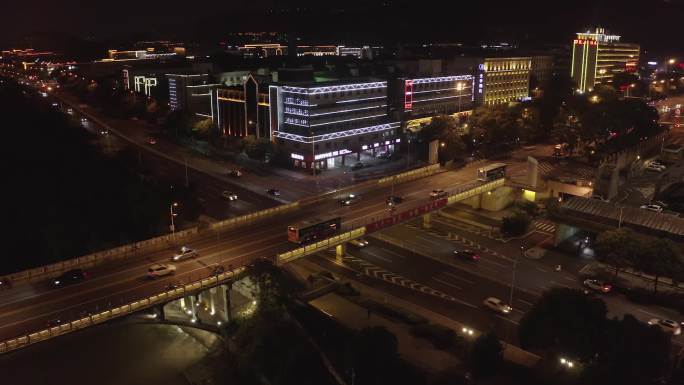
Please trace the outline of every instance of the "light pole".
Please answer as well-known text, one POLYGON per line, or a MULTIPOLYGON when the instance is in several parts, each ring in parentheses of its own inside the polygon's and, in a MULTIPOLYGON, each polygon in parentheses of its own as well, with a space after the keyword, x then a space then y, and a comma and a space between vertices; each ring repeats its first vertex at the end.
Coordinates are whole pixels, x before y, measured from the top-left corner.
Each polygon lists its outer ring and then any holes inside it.
POLYGON ((458 92, 458 112, 457 116, 460 123, 461 104, 462 91, 464 87, 463 88, 463 83, 459 82, 456 87, 456 88, 458 92))
POLYGON ((512 276, 510 293, 509 300, 509 305, 512 309, 513 307, 513 297, 515 280, 517 268, 517 265, 524 254, 524 246, 525 245, 521 244, 520 249, 520 256, 516 259, 514 260, 513 265, 513 269, 512 276))
POLYGON ((177 202, 173 202, 170 206, 170 217, 171 223, 170 227, 173 235, 174 241, 175 239, 175 230, 174 217, 178 215, 174 211, 174 207, 178 207, 178 203, 177 202))

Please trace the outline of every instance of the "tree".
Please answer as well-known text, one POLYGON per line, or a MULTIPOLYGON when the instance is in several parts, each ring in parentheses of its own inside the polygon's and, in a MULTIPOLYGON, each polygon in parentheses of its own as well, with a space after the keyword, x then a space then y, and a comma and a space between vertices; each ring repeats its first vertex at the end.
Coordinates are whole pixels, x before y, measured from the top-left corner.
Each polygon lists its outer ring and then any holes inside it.
POLYGON ((541 124, 540 115, 540 110, 532 105, 528 104, 524 104, 516 108, 516 111, 519 115, 518 124, 520 128, 520 136, 523 141, 530 143, 538 142, 542 140, 547 136, 547 132, 541 124))
POLYGON ((528 214, 524 212, 518 211, 511 215, 503 218, 500 229, 502 233, 512 236, 518 236, 522 235, 526 233, 531 223, 531 218, 528 214))
POLYGON ((477 377, 487 377, 496 374, 503 362, 503 348, 496 334, 491 332, 479 336, 474 342, 472 348, 470 355, 470 365, 473 372, 477 377))
POLYGON ((580 291, 571 289, 557 288, 544 292, 536 304, 522 317, 518 330, 520 341, 523 348, 541 349, 550 352, 587 360, 593 357, 598 350, 598 343, 605 330, 607 309, 605 303, 600 299, 586 295, 580 291))
POLYGON ((670 337, 656 326, 650 326, 637 320, 632 315, 628 314, 621 320, 613 319, 606 322, 606 331, 598 341, 600 347, 592 360, 588 361, 582 374, 581 383, 589 385, 598 384, 627 384, 642 385, 653 384, 667 373, 670 367, 669 356, 671 349, 670 337))
POLYGON ((473 113, 470 119, 471 132, 473 143, 482 151, 485 156, 490 156, 507 152, 518 143, 520 135, 520 126, 518 121, 519 115, 516 114, 514 109, 504 105, 478 107, 473 113))
POLYGON ((257 138, 251 135, 243 138, 244 148, 245 152, 250 158, 260 160, 265 160, 268 155, 269 159, 274 152, 274 148, 273 144, 269 139, 265 138, 257 138))
POLYGON ((199 120, 193 124, 193 133, 199 138, 203 139, 207 139, 210 137, 211 131, 214 126, 212 118, 207 118, 199 120))
POLYGON ((677 247, 670 241, 665 239, 657 238, 644 243, 643 246, 638 249, 639 251, 636 256, 636 267, 644 272, 655 276, 654 285, 654 292, 657 293, 658 283, 658 278, 670 273, 670 277, 675 277, 681 272, 684 267, 684 263, 677 247))
POLYGON ((446 162, 454 159, 465 153, 466 146, 461 137, 458 127, 458 123, 456 119, 450 116, 443 115, 434 117, 429 125, 421 129, 418 135, 420 141, 427 143, 437 140, 440 142, 439 149, 439 158, 440 162, 446 162))
POLYGON ((600 261, 612 265, 615 269, 616 278, 620 269, 634 265, 636 258, 636 253, 640 246, 635 234, 629 228, 620 228, 615 230, 610 230, 600 233, 596 240, 596 258, 600 261))

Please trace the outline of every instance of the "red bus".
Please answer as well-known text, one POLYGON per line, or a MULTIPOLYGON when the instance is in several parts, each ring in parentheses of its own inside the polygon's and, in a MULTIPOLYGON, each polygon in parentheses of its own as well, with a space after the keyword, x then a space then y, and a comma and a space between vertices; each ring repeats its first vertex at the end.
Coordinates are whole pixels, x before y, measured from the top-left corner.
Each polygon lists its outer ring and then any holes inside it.
POLYGON ((294 243, 301 244, 315 242, 337 234, 341 228, 341 217, 337 217, 325 220, 315 218, 317 219, 306 220, 294 225, 288 226, 288 240, 294 243))

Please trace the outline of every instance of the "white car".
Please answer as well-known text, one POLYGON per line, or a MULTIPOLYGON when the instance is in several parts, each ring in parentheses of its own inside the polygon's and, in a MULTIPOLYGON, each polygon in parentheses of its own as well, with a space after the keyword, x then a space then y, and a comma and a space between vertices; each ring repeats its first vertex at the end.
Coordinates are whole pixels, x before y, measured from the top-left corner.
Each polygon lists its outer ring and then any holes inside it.
POLYGON ((174 255, 172 259, 173 261, 177 261, 188 258, 193 258, 198 256, 199 254, 196 250, 183 246, 178 252, 178 253, 174 255))
POLYGON ((653 163, 651 163, 647 165, 646 169, 650 171, 661 172, 666 170, 666 166, 659 164, 653 163))
POLYGON ((234 201, 238 199, 238 198, 237 194, 227 191, 223 191, 222 195, 224 199, 226 199, 230 201, 234 201))
POLYGON ((660 206, 655 204, 646 204, 648 205, 643 205, 639 207, 642 209, 643 209, 655 212, 660 213, 663 211, 663 207, 660 206))
POLYGON ((485 307, 491 310, 501 314, 507 314, 511 312, 512 308, 501 300, 497 298, 493 297, 489 297, 482 303, 485 307))
POLYGON ((164 276, 169 275, 175 274, 176 270, 176 266, 169 264, 156 264, 151 266, 150 266, 147 273, 147 277, 153 279, 164 276))
POLYGON ((366 246, 370 243, 368 241, 362 238, 357 238, 350 241, 348 242, 350 243, 354 246, 361 248, 366 246))
POLYGON ((587 279, 583 281, 584 286, 595 291, 601 292, 604 293, 608 293, 611 291, 612 287, 611 285, 601 281, 594 279, 587 279))
POLYGON ((439 189, 435 189, 430 192, 430 198, 434 199, 443 198, 447 197, 447 193, 443 190, 439 189))
POLYGON ((648 325, 655 325, 660 327, 664 332, 671 333, 674 335, 678 335, 681 334, 681 329, 680 325, 676 322, 672 320, 664 319, 653 318, 648 321, 648 325))

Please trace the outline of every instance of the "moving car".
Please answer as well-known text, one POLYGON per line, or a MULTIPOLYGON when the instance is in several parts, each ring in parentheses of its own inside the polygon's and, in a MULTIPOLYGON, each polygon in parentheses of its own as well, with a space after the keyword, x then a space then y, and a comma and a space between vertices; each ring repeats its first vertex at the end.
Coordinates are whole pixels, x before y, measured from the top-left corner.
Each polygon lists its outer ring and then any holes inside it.
POLYGON ((182 246, 180 250, 174 255, 172 259, 173 261, 177 261, 188 258, 194 258, 200 255, 199 254, 196 250, 195 250, 185 246, 182 246))
POLYGON ((480 260, 480 255, 470 250, 455 250, 453 253, 456 258, 462 259, 470 261, 477 262, 480 260))
POLYGON ((101 131, 100 129, 100 134, 103 135, 108 135, 109 133, 109 131, 107 130, 102 129, 101 131))
POLYGON ((676 322, 672 320, 664 319, 653 318, 648 321, 648 325, 654 325, 660 327, 664 332, 668 333, 672 333, 673 335, 677 335, 681 334, 681 329, 680 325, 676 322))
POLYGON ((435 189, 430 192, 430 198, 435 199, 443 198, 447 197, 447 193, 443 190, 439 189, 435 189))
POLYGON ((396 196, 392 195, 394 196, 390 196, 386 199, 386 203, 389 205, 394 205, 399 204, 403 202, 403 198, 399 196, 396 196))
POLYGON ((608 293, 611 291, 612 287, 611 285, 602 281, 594 279, 587 279, 583 281, 583 285, 589 289, 603 293, 608 293))
POLYGON ((81 281, 87 277, 86 273, 80 269, 73 269, 63 273, 59 276, 53 279, 53 286, 62 286, 74 283, 81 281))
POLYGON ((147 277, 153 279, 164 276, 169 275, 175 274, 176 270, 176 266, 169 264, 155 264, 150 266, 147 273, 147 277))
POLYGON ((156 138, 152 137, 151 136, 148 140, 148 144, 153 145, 155 145, 157 142, 156 138))
POLYGON ((365 167, 365 164, 361 162, 358 162, 352 166, 351 169, 351 170, 356 171, 354 170, 359 170, 365 167))
POLYGON ((235 193, 225 190, 227 191, 223 191, 222 195, 224 199, 226 199, 230 201, 234 201, 238 199, 237 193, 236 195, 235 193))
POLYGON ((243 174, 240 170, 236 169, 229 171, 229 176, 234 177, 241 177, 243 174))
POLYGON ((511 312, 512 308, 501 300, 497 298, 493 297, 488 297, 483 303, 484 306, 493 311, 502 314, 507 314, 511 312))
POLYGON ((51 319, 46 322, 46 327, 51 328, 58 326, 63 323, 61 319, 51 319))
POLYGON ((659 205, 655 204, 648 204, 640 206, 641 209, 643 209, 655 212, 660 213, 663 211, 663 207, 659 205))
POLYGON ((657 162, 650 162, 646 167, 647 170, 654 171, 658 172, 665 171, 667 167, 664 165, 657 162))
POLYGON ((360 196, 351 193, 340 199, 339 203, 343 206, 348 206, 359 201, 360 200, 360 196))
POLYGON ((276 196, 280 196, 281 194, 279 190, 277 189, 268 189, 267 192, 269 195, 276 196))
POLYGON ((357 238, 350 241, 348 242, 350 243, 354 246, 361 248, 366 246, 370 243, 368 241, 362 238, 357 238))

